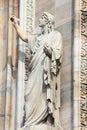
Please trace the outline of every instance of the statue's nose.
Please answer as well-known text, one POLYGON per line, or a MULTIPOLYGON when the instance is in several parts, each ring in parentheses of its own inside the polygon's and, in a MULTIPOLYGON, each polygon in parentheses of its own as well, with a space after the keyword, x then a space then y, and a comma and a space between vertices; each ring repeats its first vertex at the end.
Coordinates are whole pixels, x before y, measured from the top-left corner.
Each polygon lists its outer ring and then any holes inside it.
POLYGON ((41 21, 41 19, 39 19, 39 24, 41 21))

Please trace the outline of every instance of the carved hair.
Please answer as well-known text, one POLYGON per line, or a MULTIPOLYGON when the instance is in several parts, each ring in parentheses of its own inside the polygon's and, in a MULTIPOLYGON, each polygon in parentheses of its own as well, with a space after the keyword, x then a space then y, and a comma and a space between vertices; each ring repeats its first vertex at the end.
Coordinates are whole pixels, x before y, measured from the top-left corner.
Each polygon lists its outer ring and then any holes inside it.
POLYGON ((55 23, 55 19, 53 15, 47 12, 43 12, 42 16, 44 16, 44 18, 45 18, 47 23, 55 24, 53 23, 55 23))
POLYGON ((47 12, 43 12, 42 16, 45 18, 47 27, 48 28, 48 32, 51 32, 53 30, 55 21, 55 17, 51 14, 47 12))

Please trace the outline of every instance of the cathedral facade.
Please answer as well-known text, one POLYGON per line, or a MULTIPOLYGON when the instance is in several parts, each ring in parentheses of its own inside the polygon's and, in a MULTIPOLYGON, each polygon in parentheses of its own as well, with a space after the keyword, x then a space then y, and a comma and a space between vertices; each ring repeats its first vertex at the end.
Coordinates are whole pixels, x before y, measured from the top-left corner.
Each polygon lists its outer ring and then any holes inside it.
POLYGON ((0 46, 1 44, 0 51, 0 130, 16 130, 22 126, 24 113, 23 109, 24 103, 24 94, 23 92, 26 85, 26 81, 25 80, 26 76, 25 67, 25 44, 19 39, 10 22, 9 17, 12 15, 16 15, 20 19, 19 23, 23 30, 28 33, 29 29, 34 32, 38 24, 38 20, 41 15, 44 11, 51 13, 55 16, 55 29, 59 31, 62 35, 63 39, 63 53, 61 70, 60 79, 60 104, 61 106, 59 111, 61 124, 64 130, 86 130, 87 128, 87 91, 87 78, 86 80, 87 72, 87 13, 87 1, 85 0, 48 0, 40 1, 42 0, 1 0, 0 3, 0 46))

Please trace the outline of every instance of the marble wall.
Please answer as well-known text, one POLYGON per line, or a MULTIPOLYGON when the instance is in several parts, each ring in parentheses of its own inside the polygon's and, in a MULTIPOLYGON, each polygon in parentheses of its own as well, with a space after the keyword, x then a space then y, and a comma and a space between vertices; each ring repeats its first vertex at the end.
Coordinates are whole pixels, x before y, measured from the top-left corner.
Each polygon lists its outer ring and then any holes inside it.
POLYGON ((73 50, 73 9, 74 11, 73 6, 73 1, 71 0, 66 0, 60 1, 62 0, 56 0, 55 7, 56 23, 56 28, 60 33, 61 31, 61 33, 63 37, 63 56, 61 70, 61 86, 60 84, 61 88, 61 105, 60 112, 61 122, 64 129, 65 130, 72 130, 73 124, 73 114, 72 116, 73 108, 73 52, 72 54, 73 50))
POLYGON ((45 0, 41 1, 42 0, 36 0, 36 27, 38 25, 38 21, 41 15, 44 11, 54 14, 55 14, 55 0, 50 0, 50 3, 49 0, 45 0))

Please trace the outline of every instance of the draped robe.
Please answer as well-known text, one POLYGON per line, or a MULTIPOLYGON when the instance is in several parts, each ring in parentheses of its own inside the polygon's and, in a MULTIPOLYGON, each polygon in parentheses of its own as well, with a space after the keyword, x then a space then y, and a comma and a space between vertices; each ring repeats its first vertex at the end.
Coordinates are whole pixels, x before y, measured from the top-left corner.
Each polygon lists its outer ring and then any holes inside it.
POLYGON ((25 89, 25 114, 26 112, 25 126, 40 124, 44 123, 45 118, 51 113, 55 120, 54 111, 57 110, 60 106, 60 86, 58 81, 59 79, 59 72, 61 63, 62 47, 62 38, 60 33, 56 31, 53 31, 47 35, 42 37, 42 38, 37 37, 35 43, 31 36, 30 38, 29 36, 29 47, 32 54, 32 56, 31 60, 29 64, 29 77, 28 82, 25 89), (43 50, 43 46, 46 44, 48 44, 51 49, 52 56, 51 57, 51 58, 48 57, 43 50))

